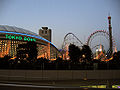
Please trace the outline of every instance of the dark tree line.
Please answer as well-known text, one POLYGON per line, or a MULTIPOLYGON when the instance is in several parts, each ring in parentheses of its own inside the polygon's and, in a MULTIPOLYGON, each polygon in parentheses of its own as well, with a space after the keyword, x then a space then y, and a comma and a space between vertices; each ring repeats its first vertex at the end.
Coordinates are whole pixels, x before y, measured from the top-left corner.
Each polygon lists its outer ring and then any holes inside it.
POLYGON ((120 69, 120 51, 116 52, 113 54, 113 59, 108 62, 109 64, 110 69, 120 69))
POLYGON ((81 58, 81 52, 80 48, 74 45, 75 44, 70 44, 69 47, 69 54, 70 58, 73 63, 78 63, 79 61, 80 56, 81 58))
POLYGON ((85 45, 82 46, 82 49, 81 49, 77 46, 73 44, 70 44, 69 47, 69 55, 72 62, 79 63, 81 59, 83 62, 91 62, 92 58, 92 52, 89 46, 85 45))
POLYGON ((58 57, 55 61, 51 61, 45 58, 38 58, 37 60, 37 52, 38 54, 37 47, 37 43, 33 42, 29 42, 25 44, 20 44, 17 49, 17 54, 15 59, 11 59, 11 57, 9 56, 5 56, 2 58, 0 58, 0 69, 29 69, 46 70, 88 70, 99 69, 97 70, 106 69, 120 69, 120 51, 114 53, 113 55, 113 59, 108 62, 104 62, 99 60, 94 60, 92 56, 92 52, 89 46, 85 45, 83 45, 81 49, 73 44, 70 44, 69 48, 69 52, 70 60, 61 60, 63 59, 58 57))
POLYGON ((37 58, 38 52, 37 47, 37 43, 35 42, 28 42, 25 44, 19 44, 17 48, 17 55, 16 55, 18 60, 22 60, 26 59, 30 62, 34 62, 37 58))

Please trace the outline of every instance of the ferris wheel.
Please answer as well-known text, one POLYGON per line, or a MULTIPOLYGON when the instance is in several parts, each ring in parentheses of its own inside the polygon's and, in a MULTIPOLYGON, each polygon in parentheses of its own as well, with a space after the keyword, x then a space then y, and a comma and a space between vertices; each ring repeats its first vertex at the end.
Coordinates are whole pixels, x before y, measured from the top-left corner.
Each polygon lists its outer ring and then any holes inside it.
MULTIPOLYGON (((98 30, 94 32, 88 37, 88 39, 86 43, 91 49, 93 54, 93 57, 96 57, 96 53, 100 52, 101 50, 102 52, 102 56, 104 56, 104 58, 108 57, 109 55, 110 46, 109 41, 110 41, 109 38, 109 33, 107 31, 103 30, 98 30)), ((113 41, 113 47, 112 45, 113 49, 113 51, 116 45, 114 39, 113 40, 112 43, 113 41)))

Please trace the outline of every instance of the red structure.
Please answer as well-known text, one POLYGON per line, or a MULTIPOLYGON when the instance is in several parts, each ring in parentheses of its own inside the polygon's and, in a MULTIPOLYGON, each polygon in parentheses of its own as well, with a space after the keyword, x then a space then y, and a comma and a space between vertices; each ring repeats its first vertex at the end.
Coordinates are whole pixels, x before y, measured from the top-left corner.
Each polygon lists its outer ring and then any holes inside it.
POLYGON ((109 48, 110 52, 110 56, 111 56, 113 52, 113 48, 112 45, 113 47, 112 43, 113 45, 112 40, 112 33, 111 20, 111 16, 108 16, 109 26, 109 40, 110 50, 109 48))

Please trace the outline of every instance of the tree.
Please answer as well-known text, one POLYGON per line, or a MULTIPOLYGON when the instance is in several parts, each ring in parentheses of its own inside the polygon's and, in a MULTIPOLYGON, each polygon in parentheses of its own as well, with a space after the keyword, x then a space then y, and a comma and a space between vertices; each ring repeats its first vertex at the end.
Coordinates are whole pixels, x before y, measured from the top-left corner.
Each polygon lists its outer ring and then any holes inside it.
POLYGON ((5 55, 4 58, 1 58, 0 63, 1 65, 0 66, 3 68, 9 68, 9 61, 11 57, 12 56, 5 55))
POLYGON ((26 44, 19 44, 17 48, 17 55, 16 53, 17 59, 22 60, 25 58, 26 58, 26 53, 27 55, 28 51, 26 47, 26 44))
POLYGON ((70 44, 69 47, 69 55, 72 62, 77 63, 79 62, 80 54, 81 56, 81 51, 79 47, 73 44, 70 44))
POLYGON ((113 54, 113 60, 119 62, 120 62, 120 51, 116 52, 113 54))
POLYGON ((37 47, 37 43, 35 42, 27 42, 27 43, 26 47, 28 52, 28 56, 30 60, 36 60, 37 58, 38 52, 37 47))
POLYGON ((110 67, 110 68, 115 69, 120 69, 120 51, 116 52, 113 54, 113 60, 111 60, 109 61, 110 67))
POLYGON ((89 46, 87 45, 83 45, 82 48, 82 57, 83 57, 85 61, 91 61, 92 59, 92 52, 89 46))
POLYGON ((16 54, 17 58, 17 59, 24 60, 22 59, 26 59, 31 62, 32 62, 37 59, 38 50, 37 49, 37 43, 35 42, 28 42, 25 44, 19 44, 17 50, 17 56, 16 54))

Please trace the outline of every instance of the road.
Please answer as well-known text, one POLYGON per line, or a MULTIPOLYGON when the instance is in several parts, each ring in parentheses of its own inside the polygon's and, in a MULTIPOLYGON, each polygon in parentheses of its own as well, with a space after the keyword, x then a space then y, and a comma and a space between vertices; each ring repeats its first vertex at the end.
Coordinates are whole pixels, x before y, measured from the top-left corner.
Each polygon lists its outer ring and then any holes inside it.
MULTIPOLYGON (((21 84, 10 82, 12 83, 0 83, 0 90, 102 90, 104 89, 102 88, 85 88, 77 87, 67 86, 63 87, 65 86, 53 86, 43 85, 39 85, 25 84, 21 84)), ((104 87, 105 90, 109 90, 107 89, 105 89, 104 87)))

